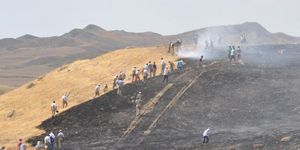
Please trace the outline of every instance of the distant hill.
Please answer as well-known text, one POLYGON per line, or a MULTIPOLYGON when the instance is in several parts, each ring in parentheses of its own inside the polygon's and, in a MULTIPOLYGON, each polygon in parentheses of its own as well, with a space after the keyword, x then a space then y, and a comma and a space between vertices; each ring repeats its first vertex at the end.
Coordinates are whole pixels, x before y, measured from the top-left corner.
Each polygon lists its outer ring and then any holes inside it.
POLYGON ((96 25, 89 25, 82 29, 74 29, 60 36, 46 37, 38 37, 28 34, 15 39, 11 38, 8 38, 0 40, 0 83, 3 85, 16 87, 43 74, 44 74, 57 67, 80 59, 92 58, 112 50, 129 47, 144 47, 162 45, 167 45, 168 42, 173 40, 182 39, 185 44, 191 44, 196 34, 201 38, 213 40, 222 45, 235 44, 239 44, 240 36, 244 34, 247 39, 247 44, 251 45, 270 44, 289 44, 300 43, 300 38, 290 36, 283 33, 278 33, 274 34, 267 31, 264 27, 257 23, 251 22, 247 22, 242 24, 212 27, 205 28, 191 31, 175 35, 165 36, 151 32, 135 33, 118 30, 108 31, 96 25))

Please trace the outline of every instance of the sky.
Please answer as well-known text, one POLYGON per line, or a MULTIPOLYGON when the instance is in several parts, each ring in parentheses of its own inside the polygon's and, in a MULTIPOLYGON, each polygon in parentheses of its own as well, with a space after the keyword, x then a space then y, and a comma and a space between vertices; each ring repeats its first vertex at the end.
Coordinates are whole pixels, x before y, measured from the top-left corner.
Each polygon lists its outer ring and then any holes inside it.
POLYGON ((0 11, 0 38, 15 38, 26 34, 30 34, 41 37, 61 35, 75 28, 82 28, 89 24, 95 24, 107 30, 123 30, 131 32, 140 32, 151 31, 165 35, 176 34, 196 29, 212 26, 238 24, 246 22, 258 22, 271 32, 283 32, 295 36, 300 36, 300 0, 1 0, 0 11))

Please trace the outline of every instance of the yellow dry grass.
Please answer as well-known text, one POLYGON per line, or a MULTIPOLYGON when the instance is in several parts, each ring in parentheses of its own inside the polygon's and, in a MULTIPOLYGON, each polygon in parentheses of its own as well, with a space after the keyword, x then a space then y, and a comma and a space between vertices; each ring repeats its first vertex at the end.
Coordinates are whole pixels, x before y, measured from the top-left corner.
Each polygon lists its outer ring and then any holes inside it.
POLYGON ((113 76, 118 74, 121 71, 125 71, 127 75, 126 83, 130 82, 129 77, 133 66, 140 68, 149 61, 156 61, 158 68, 158 73, 160 68, 159 62, 162 56, 167 61, 169 60, 174 61, 177 57, 166 54, 166 48, 162 47, 152 47, 150 48, 135 48, 118 50, 105 54, 93 59, 76 61, 70 64, 63 66, 52 71, 44 76, 39 78, 1 96, 0 97, 0 144, 7 146, 10 149, 14 149, 19 138, 26 140, 30 137, 43 133, 43 131, 36 128, 41 122, 51 116, 50 107, 52 100, 57 100, 58 108, 62 112, 62 105, 61 96, 66 92, 72 91, 69 99, 69 108, 86 101, 93 97, 95 85, 99 82, 103 86, 106 82, 111 90, 113 76), (7 113, 12 110, 15 110, 15 115, 11 118, 6 117, 7 113), (27 86, 31 84, 35 84, 30 88, 27 86))

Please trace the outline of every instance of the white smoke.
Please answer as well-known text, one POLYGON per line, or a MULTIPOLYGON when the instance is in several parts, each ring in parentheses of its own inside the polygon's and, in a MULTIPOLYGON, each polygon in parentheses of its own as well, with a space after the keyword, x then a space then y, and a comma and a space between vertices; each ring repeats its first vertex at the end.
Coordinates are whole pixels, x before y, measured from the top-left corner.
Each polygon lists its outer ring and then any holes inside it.
POLYGON ((175 53, 180 57, 185 58, 192 58, 196 59, 202 57, 200 56, 204 56, 205 59, 212 59, 214 58, 214 54, 212 52, 214 48, 214 47, 218 47, 222 45, 222 40, 220 35, 214 31, 207 30, 205 31, 196 35, 198 35, 197 44, 192 46, 183 45, 180 50, 175 53))

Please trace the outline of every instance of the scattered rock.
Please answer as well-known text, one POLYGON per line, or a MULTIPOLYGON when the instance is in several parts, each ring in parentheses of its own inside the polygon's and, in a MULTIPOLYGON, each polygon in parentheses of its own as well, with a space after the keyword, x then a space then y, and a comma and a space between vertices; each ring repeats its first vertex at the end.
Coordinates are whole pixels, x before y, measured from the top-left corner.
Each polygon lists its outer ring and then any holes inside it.
POLYGON ((292 136, 291 134, 290 136, 288 136, 281 138, 280 142, 281 141, 282 142, 287 142, 291 140, 292 136))
POLYGON ((15 110, 10 111, 7 115, 7 118, 12 118, 14 116, 15 112, 15 110))

